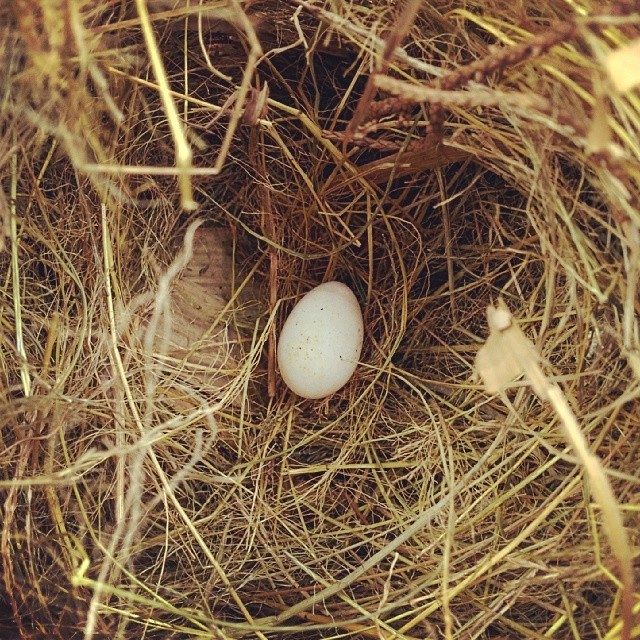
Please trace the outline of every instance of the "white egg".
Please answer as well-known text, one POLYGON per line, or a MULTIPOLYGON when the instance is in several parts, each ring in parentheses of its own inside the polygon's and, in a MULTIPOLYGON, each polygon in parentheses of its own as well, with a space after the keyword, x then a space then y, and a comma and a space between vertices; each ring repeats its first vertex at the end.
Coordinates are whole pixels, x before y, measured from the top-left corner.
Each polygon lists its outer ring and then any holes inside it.
POLYGON ((354 294, 345 284, 335 281, 325 283, 311 290, 295 306, 284 324, 277 346, 277 358, 281 376, 290 389, 303 398, 318 399, 333 394, 346 384, 355 371, 361 354, 364 332, 362 312, 354 294))

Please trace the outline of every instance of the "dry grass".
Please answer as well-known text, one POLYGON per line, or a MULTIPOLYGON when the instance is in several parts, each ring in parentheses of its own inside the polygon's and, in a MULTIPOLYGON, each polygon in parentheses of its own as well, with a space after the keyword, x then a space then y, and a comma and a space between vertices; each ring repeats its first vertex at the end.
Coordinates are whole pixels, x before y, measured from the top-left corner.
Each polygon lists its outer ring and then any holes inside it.
POLYGON ((640 275, 640 99, 637 89, 617 92, 606 55, 640 36, 639 8, 629 1, 603 7, 577 2, 355 3, 288 1, 117 2, 113 0, 13 0, 0 9, 0 515, 0 632, 28 638, 405 638, 628 638, 639 634, 640 480, 640 275), (275 337, 297 296, 327 278, 350 284, 362 303, 367 331, 361 367, 345 389, 323 402, 300 401, 282 386, 275 369, 275 337), (519 323, 516 343, 492 337, 488 392, 479 380, 474 361, 489 332, 486 309, 501 297, 519 323), (201 243, 220 227, 233 255, 233 266, 213 273, 201 243))

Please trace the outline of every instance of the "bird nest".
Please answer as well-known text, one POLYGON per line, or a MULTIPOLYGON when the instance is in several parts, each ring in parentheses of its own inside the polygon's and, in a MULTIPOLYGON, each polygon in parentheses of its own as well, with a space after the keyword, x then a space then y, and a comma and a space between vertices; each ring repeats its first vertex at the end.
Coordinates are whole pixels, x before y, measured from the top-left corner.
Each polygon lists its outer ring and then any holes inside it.
POLYGON ((251 638, 630 638, 638 629, 640 405, 640 197, 639 11, 636 3, 548 2, 351 2, 175 0, 13 0, 0 8, 0 533, 0 633, 3 637, 212 639, 251 638), (299 296, 328 279, 349 284, 364 311, 365 336, 361 362, 349 384, 324 401, 300 400, 280 381, 275 358, 277 334, 299 296))

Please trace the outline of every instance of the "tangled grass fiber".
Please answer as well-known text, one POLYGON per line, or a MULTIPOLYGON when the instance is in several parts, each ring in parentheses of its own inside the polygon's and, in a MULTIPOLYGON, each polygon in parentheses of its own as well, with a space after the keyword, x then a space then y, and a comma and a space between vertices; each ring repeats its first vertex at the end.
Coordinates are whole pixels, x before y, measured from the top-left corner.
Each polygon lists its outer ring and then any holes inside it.
POLYGON ((640 250, 640 104, 633 55, 640 33, 640 9, 634 0, 606 4, 585 1, 341 2, 206 0, 13 0, 0 6, 0 545, 2 638, 306 638, 640 638, 638 572, 640 553, 640 347, 638 277, 640 250), (278 381, 274 355, 277 331, 299 295, 328 278, 349 283, 362 304, 367 329, 361 364, 347 387, 323 402, 300 401, 278 381), (508 323, 493 328, 480 372, 475 360, 489 333, 486 308, 501 299, 508 323), (518 343, 499 333, 517 320, 518 343))

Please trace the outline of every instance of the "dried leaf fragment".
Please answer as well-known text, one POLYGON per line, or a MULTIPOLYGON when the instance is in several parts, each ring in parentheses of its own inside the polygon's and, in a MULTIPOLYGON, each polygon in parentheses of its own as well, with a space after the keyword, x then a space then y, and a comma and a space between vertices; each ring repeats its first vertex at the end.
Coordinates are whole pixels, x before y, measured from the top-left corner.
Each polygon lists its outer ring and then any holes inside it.
POLYGON ((524 334, 515 321, 505 302, 500 298, 496 306, 489 305, 487 309, 487 315, 490 334, 487 340, 477 353, 475 363, 476 370, 480 376, 488 393, 492 394, 500 392, 522 374, 526 373, 535 392, 542 398, 547 397, 544 381, 539 379, 539 364, 540 358, 533 344, 524 334))
POLYGON ((622 93, 632 89, 640 84, 640 38, 626 45, 608 53, 605 60, 605 64, 606 70, 616 90, 622 93))

